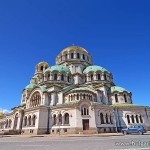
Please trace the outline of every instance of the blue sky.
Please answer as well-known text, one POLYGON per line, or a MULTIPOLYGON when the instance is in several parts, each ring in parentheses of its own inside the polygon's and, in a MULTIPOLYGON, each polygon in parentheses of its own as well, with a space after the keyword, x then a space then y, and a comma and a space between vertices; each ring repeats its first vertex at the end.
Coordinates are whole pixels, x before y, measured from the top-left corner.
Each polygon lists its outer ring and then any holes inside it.
POLYGON ((133 93, 133 102, 142 105, 150 106, 150 96, 149 92, 150 78, 150 8, 149 10, 150 0, 128 0, 124 1, 108 0, 103 1, 99 0, 37 0, 7 0, 0 2, 0 68, 1 72, 0 79, 0 108, 10 110, 12 107, 20 105, 21 93, 24 87, 29 84, 30 79, 33 75, 36 64, 41 61, 47 61, 51 66, 55 64, 55 58, 62 49, 73 44, 83 47, 88 50, 91 55, 93 56, 94 64, 102 66, 113 73, 115 84, 125 88, 133 93))

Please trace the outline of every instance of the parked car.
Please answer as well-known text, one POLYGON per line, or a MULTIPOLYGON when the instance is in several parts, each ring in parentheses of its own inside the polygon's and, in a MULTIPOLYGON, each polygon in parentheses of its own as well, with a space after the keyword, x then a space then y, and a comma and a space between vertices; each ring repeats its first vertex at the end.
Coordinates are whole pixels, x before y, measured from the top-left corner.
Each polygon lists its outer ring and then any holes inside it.
POLYGON ((145 126, 139 125, 133 125, 127 128, 123 129, 122 128, 122 132, 124 135, 131 134, 136 134, 136 133, 140 135, 144 135, 142 134, 146 133, 146 131, 144 127, 145 126))

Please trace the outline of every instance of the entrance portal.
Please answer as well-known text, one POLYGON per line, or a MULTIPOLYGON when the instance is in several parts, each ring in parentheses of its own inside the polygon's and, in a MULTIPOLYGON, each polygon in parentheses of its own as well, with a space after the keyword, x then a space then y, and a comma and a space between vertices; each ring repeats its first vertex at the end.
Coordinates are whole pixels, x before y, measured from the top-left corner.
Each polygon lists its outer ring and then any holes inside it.
POLYGON ((84 119, 82 120, 83 126, 83 130, 89 130, 89 119, 84 119))

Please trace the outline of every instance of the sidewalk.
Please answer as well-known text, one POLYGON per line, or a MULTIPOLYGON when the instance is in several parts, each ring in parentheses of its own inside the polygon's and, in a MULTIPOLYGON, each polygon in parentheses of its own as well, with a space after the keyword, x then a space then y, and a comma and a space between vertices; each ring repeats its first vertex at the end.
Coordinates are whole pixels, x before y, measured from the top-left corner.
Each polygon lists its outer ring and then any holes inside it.
MULTIPOLYGON (((44 134, 42 135, 0 135, 0 137, 10 137, 25 138, 33 138, 36 137, 34 138, 38 137, 36 138, 41 137, 57 137, 55 138, 62 137, 104 137, 119 136, 125 136, 121 133, 101 133, 99 134, 69 134, 63 135, 63 134, 59 136, 59 135, 44 134)), ((148 131, 148 132, 143 135, 150 135, 150 131, 148 131)))
POLYGON ((121 133, 102 133, 100 134, 69 134, 63 135, 63 134, 59 136, 59 135, 44 134, 42 135, 1 135, 0 137, 16 137, 21 138, 22 137, 27 138, 42 137, 103 137, 118 136, 125 136, 121 133))

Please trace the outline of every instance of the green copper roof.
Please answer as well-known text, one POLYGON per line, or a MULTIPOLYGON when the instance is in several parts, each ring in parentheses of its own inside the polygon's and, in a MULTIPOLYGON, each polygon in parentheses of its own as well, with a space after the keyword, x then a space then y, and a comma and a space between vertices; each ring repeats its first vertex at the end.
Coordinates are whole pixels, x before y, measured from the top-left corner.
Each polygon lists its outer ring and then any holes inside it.
POLYGON ((76 88, 71 90, 70 92, 83 91, 93 91, 91 90, 90 89, 85 87, 80 87, 82 88, 76 88))
POLYGON ((99 71, 104 72, 108 72, 109 73, 106 69, 100 66, 94 66, 96 65, 92 66, 89 66, 82 72, 86 74, 90 72, 95 72, 99 71))
POLYGON ((123 92, 132 93, 123 88, 118 86, 114 86, 112 87, 111 88, 111 93, 116 92, 123 92))
POLYGON ((29 85, 24 88, 27 89, 34 89, 35 87, 39 87, 43 93, 44 92, 47 91, 45 87, 37 85, 37 84, 30 83, 29 85))
POLYGON ((26 89, 32 89, 38 85, 31 83, 24 88, 26 89))
POLYGON ((42 92, 44 92, 48 90, 44 87, 42 86, 39 86, 42 92))
POLYGON ((54 71, 63 72, 63 71, 67 73, 71 73, 70 72, 69 68, 65 67, 66 66, 57 65, 56 66, 52 66, 50 69, 50 67, 46 69, 44 73, 48 71, 53 72, 54 71))

